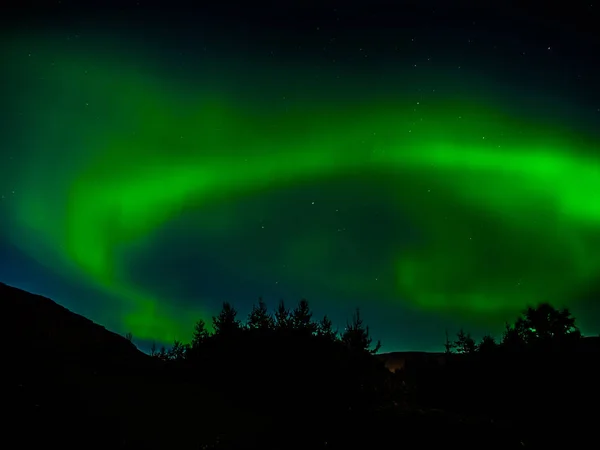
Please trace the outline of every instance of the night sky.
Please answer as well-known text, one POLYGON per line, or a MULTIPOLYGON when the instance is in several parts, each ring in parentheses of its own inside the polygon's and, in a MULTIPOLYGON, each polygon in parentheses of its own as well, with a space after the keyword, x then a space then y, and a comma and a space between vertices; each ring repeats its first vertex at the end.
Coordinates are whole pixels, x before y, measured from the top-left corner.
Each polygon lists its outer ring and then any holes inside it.
POLYGON ((600 40, 593 27, 600 22, 600 3, 571 1, 555 11, 524 1, 513 7, 462 1, 226 2, 194 8, 171 2, 123 1, 115 2, 50 2, 43 10, 20 1, 20 10, 8 8, 0 36, 0 281, 43 295, 119 333, 132 332, 138 345, 190 338, 194 321, 217 313, 223 301, 231 301, 244 317, 260 296, 273 308, 281 298, 291 305, 308 298, 317 316, 328 314, 341 329, 358 306, 383 350, 441 350, 446 335, 464 327, 478 337, 486 332, 497 333, 527 305, 546 301, 572 309, 584 333, 598 334, 600 322, 600 222, 600 40))

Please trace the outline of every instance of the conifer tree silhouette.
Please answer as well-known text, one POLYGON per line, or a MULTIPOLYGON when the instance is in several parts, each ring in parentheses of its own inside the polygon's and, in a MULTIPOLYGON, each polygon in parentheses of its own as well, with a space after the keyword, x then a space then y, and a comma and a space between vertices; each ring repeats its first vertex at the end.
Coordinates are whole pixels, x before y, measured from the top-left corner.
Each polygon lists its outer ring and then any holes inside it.
POLYGON ((215 336, 229 338, 234 336, 241 328, 241 324, 237 317, 237 311, 229 302, 224 302, 221 310, 218 316, 213 316, 213 324, 215 336))
POLYGON ((311 335, 317 331, 317 326, 312 320, 312 313, 308 301, 305 299, 301 299, 297 306, 293 311, 291 315, 291 322, 293 327, 295 331, 308 335, 311 335))
POLYGON ((462 354, 471 354, 475 352, 476 348, 476 344, 474 340, 469 333, 467 333, 461 328, 457 334, 457 338, 454 343, 454 347, 457 353, 462 354))
POLYGON ((371 348, 372 340, 370 336, 369 328, 368 326, 364 326, 362 317, 360 315, 360 310, 358 307, 354 315, 353 314, 352 322, 347 324, 347 326, 341 337, 342 342, 350 349, 354 351, 364 351, 373 354, 377 353, 381 347, 381 341, 377 342, 374 348, 371 348))
POLYGON ((268 311, 266 304, 261 297, 259 298, 258 304, 253 306, 252 310, 248 316, 246 323, 246 327, 251 330, 259 330, 264 332, 270 330, 274 328, 274 319, 268 311))
POLYGON ((498 348, 498 344, 492 336, 488 335, 484 335, 482 339, 478 345, 477 346, 477 350, 478 352, 483 354, 487 354, 492 352, 498 348))
POLYGON ((210 336, 210 334, 203 319, 199 319, 194 326, 193 338, 192 336, 191 346, 193 349, 197 349, 207 342, 210 336))
POLYGON ((338 332, 333 329, 333 323, 326 314, 317 325, 317 332, 316 330, 317 335, 326 339, 332 341, 336 340, 338 336, 338 332))
POLYGON ((289 330, 292 326, 292 321, 291 314, 289 310, 285 305, 284 299, 279 301, 278 307, 275 313, 275 326, 277 330, 281 331, 285 330, 289 330))

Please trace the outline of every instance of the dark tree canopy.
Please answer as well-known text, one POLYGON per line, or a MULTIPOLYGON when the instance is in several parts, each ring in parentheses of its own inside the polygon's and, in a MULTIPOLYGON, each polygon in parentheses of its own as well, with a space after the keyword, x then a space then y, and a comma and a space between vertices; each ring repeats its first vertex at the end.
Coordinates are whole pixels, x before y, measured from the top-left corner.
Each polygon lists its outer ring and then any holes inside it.
POLYGON ((204 320, 199 319, 194 326, 194 330, 192 339, 191 343, 191 347, 195 349, 198 348, 207 341, 210 336, 210 334, 207 328, 204 320))
POLYGON ((305 299, 301 299, 296 308, 292 311, 291 318, 291 323, 293 328, 298 332, 309 334, 313 334, 317 329, 317 325, 312 320, 312 313, 308 301, 305 299))
POLYGON ((477 346, 477 351, 483 353, 487 353, 492 352, 498 348, 498 344, 494 338, 492 336, 488 335, 484 335, 481 341, 477 346))
POLYGON ((575 319, 567 309, 558 310, 546 302, 536 307, 528 307, 519 320, 519 326, 522 331, 522 335, 527 345, 542 345, 549 344, 553 342, 563 342, 570 338, 577 338, 580 334, 578 329, 575 324, 575 319))
POLYGON ((286 306, 284 301, 280 300, 274 316, 275 320, 275 325, 278 330, 287 330, 291 328, 293 324, 291 314, 289 310, 286 306))
POLYGON ((274 319, 268 311, 266 303, 260 298, 257 304, 253 306, 247 320, 246 325, 248 329, 259 330, 269 330, 274 328, 274 319))
POLYGON ((381 343, 378 341, 372 349, 372 339, 370 336, 369 327, 364 325, 362 317, 361 317, 359 308, 357 308, 351 322, 347 324, 347 326, 341 337, 342 342, 350 349, 358 351, 366 351, 372 354, 377 353, 381 347, 381 343))
POLYGON ((476 344, 470 334, 461 329, 457 334, 456 340, 452 342, 446 339, 446 349, 460 354, 483 353, 489 353, 500 349, 506 352, 519 353, 524 351, 562 349, 571 347, 579 342, 581 334, 575 323, 575 319, 568 309, 558 309, 547 303, 543 303, 535 307, 529 307, 512 323, 506 323, 505 328, 499 343, 490 335, 484 336, 479 344, 476 344))
POLYGON ((332 340, 337 339, 338 335, 337 331, 333 330, 333 323, 326 314, 319 322, 317 325, 317 334, 322 337, 332 340))
POLYGON ((230 337, 237 333, 241 329, 241 324, 237 317, 237 311, 230 303, 226 302, 223 305, 222 309, 218 316, 212 318, 213 322, 214 332, 215 336, 230 337))
POLYGON ((462 354, 469 354, 474 353, 477 347, 475 342, 469 333, 465 333, 462 329, 458 332, 456 341, 454 343, 453 347, 457 353, 462 354))
MULTIPOLYGON (((196 322, 190 345, 175 341, 170 349, 153 350, 154 356, 189 380, 219 387, 221 396, 238 403, 240 398, 264 415, 277 411, 282 417, 295 411, 310 410, 325 399, 328 407, 315 410, 312 416, 324 418, 335 416, 354 417, 354 426, 361 427, 361 414, 380 414, 388 408, 410 405, 452 411, 462 415, 468 409, 505 420, 521 417, 525 424, 530 419, 529 408, 538 416, 550 420, 553 402, 560 401, 560 393, 548 391, 548 385, 556 386, 570 371, 565 370, 555 375, 551 384, 542 381, 557 369, 547 354, 548 350, 571 351, 582 339, 573 317, 567 309, 559 310, 547 304, 529 308, 506 327, 501 339, 497 342, 492 335, 484 335, 478 343, 468 332, 461 328, 452 341, 446 334, 446 352, 443 363, 426 358, 414 360, 393 373, 386 369, 377 354, 382 344, 374 341, 358 307, 342 333, 338 333, 328 315, 316 320, 307 300, 303 299, 291 310, 281 300, 272 314, 261 297, 243 321, 238 320, 236 308, 225 302, 220 313, 213 318, 213 330, 209 330, 203 319, 196 322)), ((569 355, 571 362, 578 361, 569 355)))

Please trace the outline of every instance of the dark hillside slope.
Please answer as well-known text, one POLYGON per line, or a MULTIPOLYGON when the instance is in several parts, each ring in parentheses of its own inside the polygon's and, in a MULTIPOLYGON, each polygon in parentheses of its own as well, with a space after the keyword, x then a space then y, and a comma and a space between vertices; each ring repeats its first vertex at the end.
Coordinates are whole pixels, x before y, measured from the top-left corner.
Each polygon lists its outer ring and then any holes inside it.
MULTIPOLYGON (((0 389, 1 409, 5 418, 0 426, 0 446, 25 448, 39 445, 63 448, 198 448, 198 442, 223 431, 218 426, 227 419, 234 419, 239 413, 223 403, 219 396, 202 386, 176 381, 160 361, 141 352, 128 340, 42 296, 29 293, 0 283, 0 335, 4 349, 0 389), (189 413, 196 407, 199 398, 210 415, 189 413), (182 428, 178 433, 172 433, 175 428, 182 428)), ((252 426, 252 421, 245 417, 239 420, 252 426)))
POLYGON ((103 366, 118 364, 118 366, 149 363, 149 358, 125 338, 82 316, 74 313, 45 297, 37 295, 0 283, 0 310, 2 314, 1 338, 12 357, 21 360, 51 357, 54 362, 74 362, 81 365, 103 366))
POLYGON ((24 446, 45 443, 49 444, 94 446, 93 442, 80 438, 95 435, 99 446, 112 444, 121 439, 121 428, 117 419, 113 420, 106 406, 110 403, 106 394, 111 374, 121 372, 120 379, 138 368, 142 371, 151 361, 149 357, 141 352, 128 340, 42 296, 29 293, 13 287, 0 283, 0 305, 1 317, 0 336, 4 351, 3 379, 0 391, 7 418, 4 438, 11 437, 24 446), (105 429, 104 433, 99 432, 100 427, 105 429))

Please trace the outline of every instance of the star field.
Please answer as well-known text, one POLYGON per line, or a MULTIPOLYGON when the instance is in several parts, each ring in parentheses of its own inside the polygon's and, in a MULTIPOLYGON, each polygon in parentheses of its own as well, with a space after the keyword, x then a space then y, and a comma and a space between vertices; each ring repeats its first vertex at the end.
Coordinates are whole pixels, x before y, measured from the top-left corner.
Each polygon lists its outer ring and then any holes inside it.
POLYGON ((226 18, 216 9, 194 20, 173 22, 142 6, 94 17, 76 15, 52 25, 13 26, 3 33, 2 150, 0 161, 0 279, 43 294, 119 332, 131 331, 141 342, 188 339, 194 320, 215 314, 223 301, 231 301, 244 315, 260 295, 272 306, 282 297, 291 304, 306 296, 318 315, 327 314, 341 327, 357 305, 386 349, 440 349, 446 328, 495 332, 526 305, 543 301, 572 308, 586 332, 597 332, 598 322, 593 296, 600 271, 600 95, 594 82, 599 70, 592 60, 600 47, 582 24, 579 33, 525 16, 516 16, 512 24, 484 12, 452 15, 445 6, 410 12, 412 27, 390 25, 400 10, 374 12, 363 18, 342 7, 304 18, 271 11, 268 20, 257 11, 247 18, 226 18))

